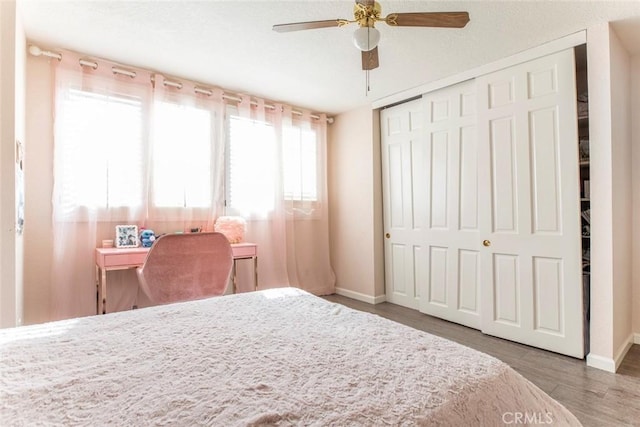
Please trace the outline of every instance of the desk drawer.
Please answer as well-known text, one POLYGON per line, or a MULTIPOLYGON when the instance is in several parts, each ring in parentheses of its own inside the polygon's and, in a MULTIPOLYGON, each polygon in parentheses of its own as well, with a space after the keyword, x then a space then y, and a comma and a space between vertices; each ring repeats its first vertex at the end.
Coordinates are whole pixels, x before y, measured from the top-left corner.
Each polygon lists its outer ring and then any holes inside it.
POLYGON ((237 246, 232 246, 233 258, 248 258, 257 256, 257 245, 239 245, 237 246))
POLYGON ((132 266, 140 266, 144 263, 147 253, 130 253, 128 254, 109 254, 104 257, 105 268, 117 267, 132 266))

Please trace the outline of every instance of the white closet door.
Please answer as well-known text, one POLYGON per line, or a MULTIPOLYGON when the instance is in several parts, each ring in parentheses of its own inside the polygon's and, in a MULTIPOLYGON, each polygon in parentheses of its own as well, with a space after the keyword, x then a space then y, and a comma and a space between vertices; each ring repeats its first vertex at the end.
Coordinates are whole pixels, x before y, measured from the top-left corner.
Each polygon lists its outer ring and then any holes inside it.
POLYGON ((478 206, 478 149, 477 142, 475 81, 468 81, 424 95, 426 147, 421 154, 426 158, 424 170, 414 173, 420 182, 413 181, 426 195, 425 219, 421 232, 424 250, 423 261, 425 269, 419 311, 471 327, 480 328, 480 250, 478 206))
POLYGON ((425 255, 425 249, 421 241, 420 231, 424 226, 425 211, 424 190, 420 188, 419 181, 414 175, 422 173, 424 166, 424 114, 421 100, 415 100, 381 111, 381 117, 384 227, 386 235, 385 242, 385 274, 386 300, 393 303, 418 310, 420 293, 418 283, 422 280, 425 255))
POLYGON ((583 358, 581 256, 575 71, 573 49, 481 77, 477 79, 478 109, 480 187, 486 190, 480 191, 481 239, 488 241, 481 249, 482 277, 482 332, 576 357, 583 358))

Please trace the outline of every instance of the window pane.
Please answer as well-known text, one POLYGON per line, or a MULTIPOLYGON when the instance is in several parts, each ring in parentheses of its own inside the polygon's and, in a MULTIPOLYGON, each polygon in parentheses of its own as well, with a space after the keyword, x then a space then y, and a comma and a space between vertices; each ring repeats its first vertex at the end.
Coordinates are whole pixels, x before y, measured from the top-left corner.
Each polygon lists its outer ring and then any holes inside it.
POLYGON ((196 108, 169 103, 159 102, 154 105, 153 176, 154 204, 158 207, 205 207, 210 205, 212 180, 211 161, 211 117, 208 111, 196 108))
POLYGON ((263 122, 259 122, 232 116, 229 121, 229 186, 228 207, 238 214, 248 216, 252 215, 264 216, 274 209, 275 189, 275 180, 278 175, 275 162, 276 156, 275 136, 273 126, 263 122))
POLYGON ((285 128, 283 131, 283 168, 284 190, 285 199, 291 200, 308 201, 317 201, 317 148, 316 133, 311 130, 303 130, 299 128, 285 128))
POLYGON ((63 94, 58 108, 55 133, 56 155, 56 176, 59 200, 63 214, 69 213, 78 207, 98 208, 121 207, 132 207, 141 205, 142 187, 142 138, 141 103, 139 99, 80 91, 70 88, 63 94))

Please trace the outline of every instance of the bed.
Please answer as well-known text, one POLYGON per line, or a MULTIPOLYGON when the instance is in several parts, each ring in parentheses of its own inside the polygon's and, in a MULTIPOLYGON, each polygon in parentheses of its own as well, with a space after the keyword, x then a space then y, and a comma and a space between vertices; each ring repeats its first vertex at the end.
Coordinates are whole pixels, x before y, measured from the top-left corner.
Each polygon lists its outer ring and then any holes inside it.
POLYGON ((371 314, 353 310, 293 288, 282 288, 9 329, 0 330, 0 425, 168 425, 179 426, 206 425, 237 426, 268 425, 398 426, 403 425, 456 426, 526 424, 581 425, 569 411, 504 363, 478 351, 371 314))

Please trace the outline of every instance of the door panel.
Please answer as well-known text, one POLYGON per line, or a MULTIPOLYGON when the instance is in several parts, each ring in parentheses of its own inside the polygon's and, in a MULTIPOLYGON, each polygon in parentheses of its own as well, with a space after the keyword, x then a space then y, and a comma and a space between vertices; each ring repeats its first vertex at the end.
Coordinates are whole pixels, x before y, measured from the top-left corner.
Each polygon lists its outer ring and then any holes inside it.
POLYGON ((515 155, 514 117, 501 118, 490 121, 491 132, 490 136, 491 168, 493 213, 492 218, 493 232, 517 232, 516 226, 518 222, 515 189, 517 183, 515 155))
POLYGON ((449 139, 449 133, 445 131, 432 133, 430 146, 431 146, 430 160, 431 172, 430 182, 431 192, 430 202, 431 210, 431 228, 444 229, 448 229, 448 219, 447 210, 449 197, 448 196, 448 176, 449 172, 448 167, 449 139))
POLYGON ((422 296, 422 284, 427 282, 426 274, 427 270, 427 255, 426 251, 423 247, 419 246, 413 246, 413 264, 414 274, 413 279, 414 295, 416 300, 419 301, 422 296))
POLYGON ((493 79, 488 86, 489 98, 489 107, 493 109, 513 104, 515 100, 514 95, 515 92, 514 87, 514 79, 510 76, 506 75, 501 78, 493 79))
POLYGON ((447 248, 439 247, 430 247, 430 257, 429 268, 430 272, 429 285, 429 298, 428 300, 430 304, 436 304, 444 307, 448 307, 447 288, 447 248))
POLYGON ((560 196, 560 190, 558 186, 560 173, 558 161, 559 143, 555 130, 558 129, 557 108, 547 108, 530 112, 531 158, 533 205, 533 233, 561 233, 560 196))
POLYGON ((412 202, 412 218, 414 230, 424 230, 426 226, 427 215, 425 214, 429 208, 426 196, 426 190, 425 186, 428 181, 427 176, 429 169, 425 167, 425 159, 427 158, 426 149, 426 145, 422 138, 411 140, 411 158, 412 202))
POLYGON ((535 316, 534 326, 538 331, 543 332, 560 335, 564 334, 563 321, 564 316, 563 309, 562 292, 563 288, 562 259, 542 257, 534 257, 534 294, 535 316))
POLYGON ((404 211, 410 201, 405 200, 403 177, 403 154, 401 144, 396 143, 388 145, 389 178, 388 193, 390 200, 390 220, 392 228, 404 228, 405 224, 405 218, 404 211))
POLYGON ((460 129, 460 157, 459 208, 459 220, 460 230, 471 231, 478 232, 478 159, 476 130, 475 126, 467 126, 460 129))
POLYGON ((481 238, 491 243, 481 249, 483 293, 481 303, 482 332, 576 357, 583 357, 580 209, 579 204, 576 96, 573 49, 478 78, 478 126, 481 144, 479 148, 480 205, 491 209, 480 210, 481 238))
POLYGON ((406 295, 407 291, 407 280, 405 268, 406 246, 398 244, 392 244, 390 253, 391 257, 391 274, 393 279, 391 282, 393 286, 392 291, 395 294, 406 295))
POLYGON ((459 288, 458 310, 468 313, 472 315, 479 316, 479 296, 480 284, 479 269, 480 265, 479 256, 479 252, 470 250, 461 249, 458 253, 459 283, 459 288))
POLYGON ((519 280, 518 267, 518 257, 514 255, 500 254, 494 254, 493 263, 495 273, 493 282, 495 303, 495 312, 494 317, 496 322, 513 325, 519 325, 521 317, 520 314, 520 290, 521 284, 519 280))
POLYGON ((557 75, 558 69, 552 65, 547 67, 545 66, 535 70, 528 71, 527 75, 528 81, 528 95, 529 99, 539 98, 544 96, 558 93, 558 77, 557 75))

